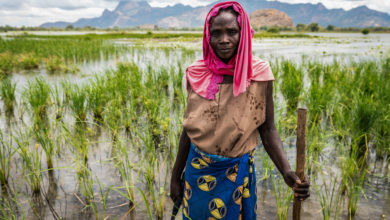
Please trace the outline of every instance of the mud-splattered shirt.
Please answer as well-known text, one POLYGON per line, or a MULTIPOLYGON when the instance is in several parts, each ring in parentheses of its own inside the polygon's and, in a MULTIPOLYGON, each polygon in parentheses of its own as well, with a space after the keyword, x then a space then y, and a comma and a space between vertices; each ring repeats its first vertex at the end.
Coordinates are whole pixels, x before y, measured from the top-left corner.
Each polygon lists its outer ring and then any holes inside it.
POLYGON ((245 92, 235 97, 233 95, 233 89, 232 78, 225 76, 223 83, 218 84, 219 90, 215 95, 215 99, 211 101, 200 96, 196 93, 188 85, 188 100, 183 125, 192 143, 202 150, 211 154, 215 154, 227 157, 235 157, 240 156, 251 151, 258 145, 259 137, 258 127, 265 122, 267 81, 260 82, 252 81, 245 92))

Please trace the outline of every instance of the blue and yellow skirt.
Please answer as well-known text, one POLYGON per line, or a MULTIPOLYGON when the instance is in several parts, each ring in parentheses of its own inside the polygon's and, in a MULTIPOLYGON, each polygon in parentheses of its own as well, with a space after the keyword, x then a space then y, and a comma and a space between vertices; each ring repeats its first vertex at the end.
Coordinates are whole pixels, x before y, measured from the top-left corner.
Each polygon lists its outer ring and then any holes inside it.
POLYGON ((243 219, 248 220, 256 219, 256 203, 257 199, 256 194, 256 180, 253 159, 253 152, 236 158, 230 158, 209 154, 202 151, 191 143, 191 147, 189 153, 184 177, 185 181, 183 204, 183 219, 202 220, 222 219, 231 220, 243 219))

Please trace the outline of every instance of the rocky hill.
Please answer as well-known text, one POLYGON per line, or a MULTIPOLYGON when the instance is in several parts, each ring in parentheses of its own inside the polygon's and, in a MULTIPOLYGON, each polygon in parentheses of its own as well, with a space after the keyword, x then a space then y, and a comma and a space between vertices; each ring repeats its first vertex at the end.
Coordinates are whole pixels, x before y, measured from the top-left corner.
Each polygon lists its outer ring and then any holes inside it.
POLYGON ((269 27, 273 26, 282 27, 293 27, 294 25, 292 18, 289 17, 286 13, 279 11, 275 9, 260 9, 262 10, 257 10, 251 13, 250 15, 250 19, 252 26, 257 28, 264 27, 269 27))
MULTIPOLYGON (((121 0, 116 8, 112 11, 106 10, 98 18, 80 19, 72 24, 76 27, 90 26, 103 28, 110 27, 133 27, 145 24, 156 24, 162 27, 203 27, 204 19, 209 9, 214 3, 207 6, 197 7, 194 8, 180 4, 163 8, 153 7, 145 0, 121 0)), ((249 13, 260 9, 271 8, 276 9, 285 13, 292 18, 295 24, 300 23, 308 24, 314 22, 318 23, 323 26, 332 25, 340 27, 357 27, 380 26, 390 27, 390 15, 386 13, 376 11, 363 6, 346 11, 342 9, 328 9, 320 3, 316 4, 292 4, 275 1, 259 0, 238 0, 249 13)), ((43 27, 57 27, 65 22, 56 22, 54 23, 47 23, 40 25, 43 27)))

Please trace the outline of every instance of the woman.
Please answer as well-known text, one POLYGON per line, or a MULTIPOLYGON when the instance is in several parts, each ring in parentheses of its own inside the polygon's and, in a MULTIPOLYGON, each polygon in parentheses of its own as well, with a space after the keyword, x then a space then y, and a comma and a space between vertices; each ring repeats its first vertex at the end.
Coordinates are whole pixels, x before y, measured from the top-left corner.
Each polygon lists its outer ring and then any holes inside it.
POLYGON ((186 74, 187 80, 188 100, 178 152, 171 179, 171 198, 175 201, 179 201, 183 198, 183 219, 256 219, 256 180, 253 161, 253 151, 258 144, 259 134, 267 152, 283 176, 285 181, 294 191, 294 196, 302 200, 309 196, 309 185, 308 181, 301 182, 295 173, 290 167, 282 148, 282 144, 274 123, 274 117, 272 87, 273 76, 268 63, 252 58, 251 40, 253 32, 250 27, 248 16, 239 3, 230 1, 216 4, 207 15, 204 28, 203 43, 203 59, 196 62, 187 68, 186 74), (181 185, 181 177, 185 167, 184 186, 181 185))

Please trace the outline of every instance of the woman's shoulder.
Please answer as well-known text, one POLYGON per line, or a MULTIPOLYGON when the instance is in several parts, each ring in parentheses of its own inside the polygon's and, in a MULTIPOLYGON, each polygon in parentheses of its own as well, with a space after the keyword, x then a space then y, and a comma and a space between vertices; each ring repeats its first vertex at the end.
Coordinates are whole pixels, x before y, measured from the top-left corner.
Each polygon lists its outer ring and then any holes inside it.
POLYGON ((252 62, 253 73, 252 78, 255 81, 269 81, 274 80, 274 78, 269 62, 255 57, 253 57, 252 62))
POLYGON ((253 68, 258 68, 262 67, 263 68, 270 68, 269 62, 265 60, 255 57, 253 57, 252 60, 252 64, 253 68))
POLYGON ((187 67, 187 71, 195 70, 194 71, 201 69, 208 69, 206 64, 205 64, 204 60, 198 60, 196 61, 187 67))

